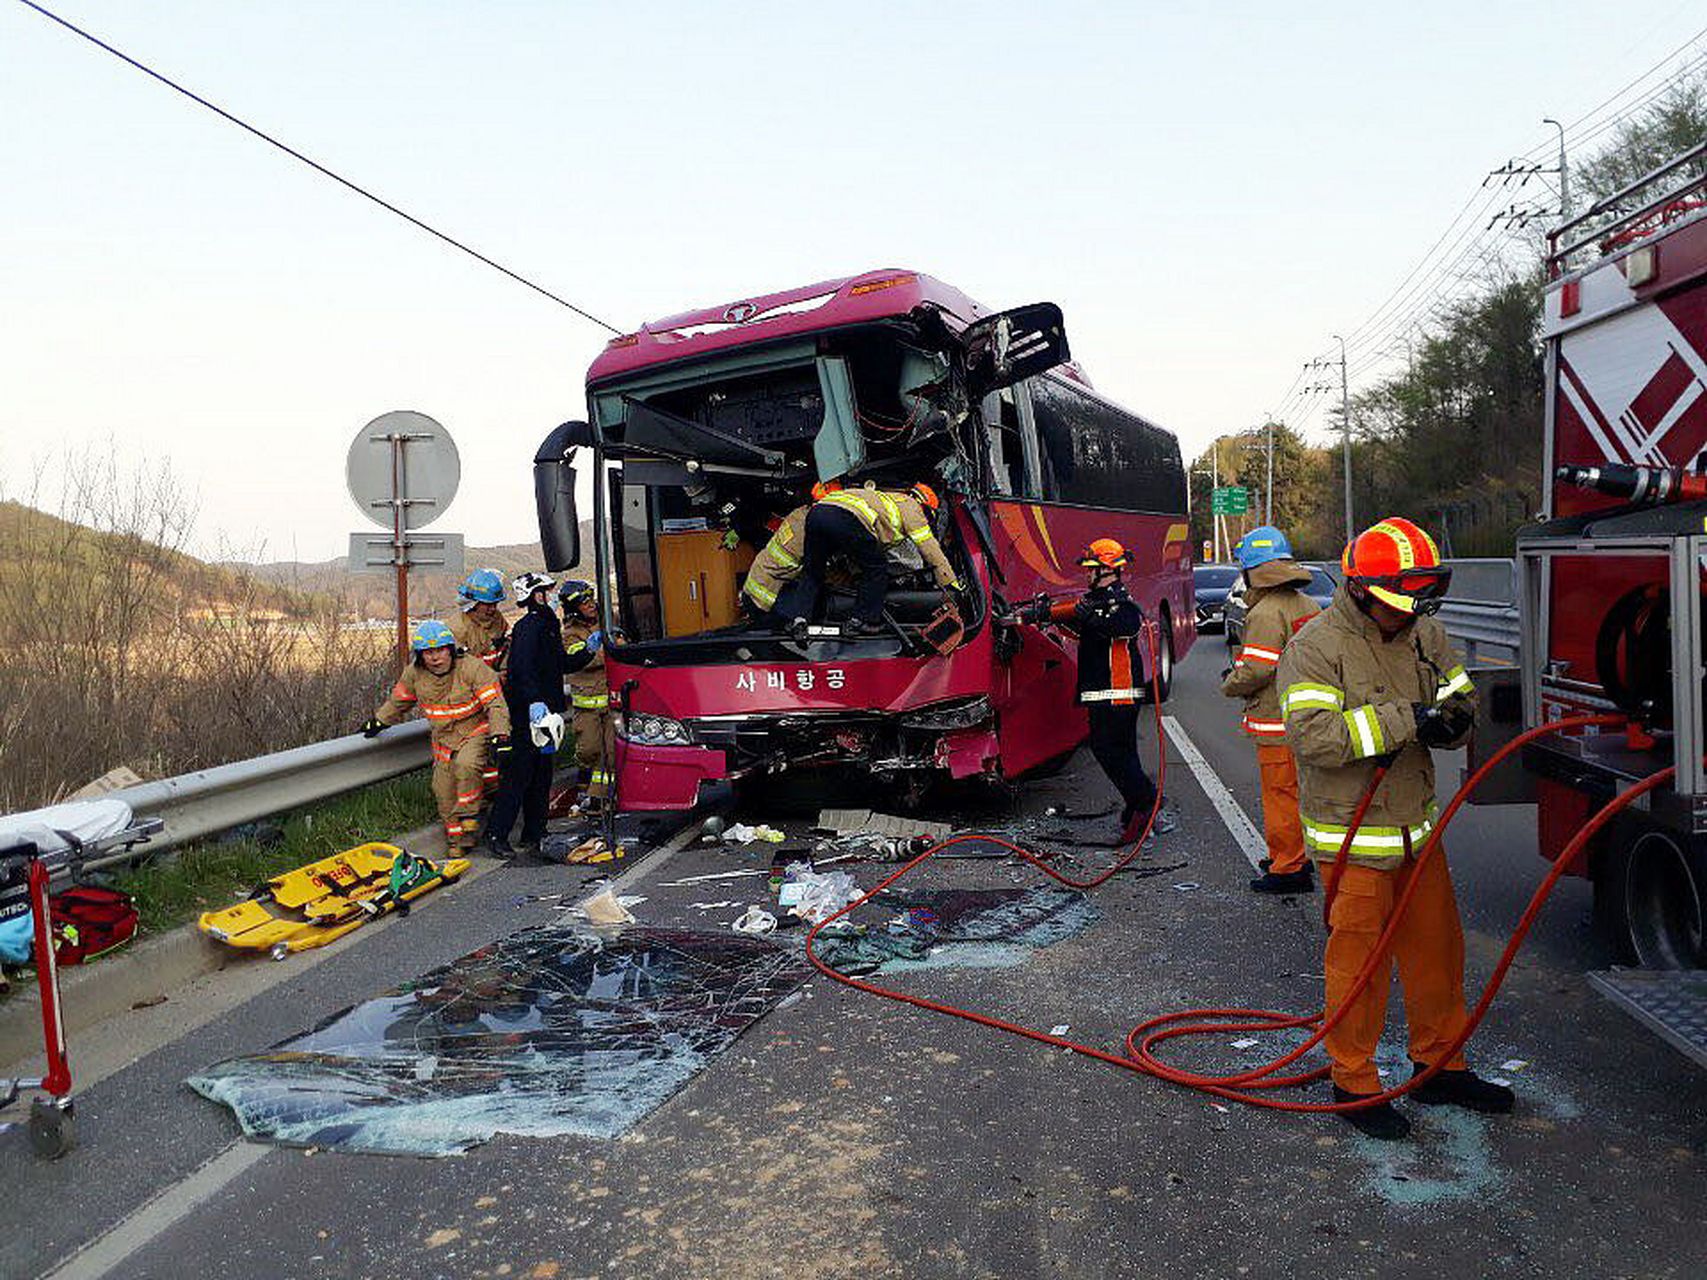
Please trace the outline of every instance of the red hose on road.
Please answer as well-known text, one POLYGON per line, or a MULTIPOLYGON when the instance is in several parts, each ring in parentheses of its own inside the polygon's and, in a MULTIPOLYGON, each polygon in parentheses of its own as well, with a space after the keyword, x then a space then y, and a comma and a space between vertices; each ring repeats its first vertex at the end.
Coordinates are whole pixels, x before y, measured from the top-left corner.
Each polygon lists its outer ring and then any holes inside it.
MULTIPOLYGON (((1322 1013, 1299 1015, 1259 1009, 1221 1008, 1180 1011, 1145 1021, 1127 1034, 1124 1056, 988 1015, 839 973, 815 955, 814 943, 820 931, 865 903, 944 850, 973 841, 992 843, 1009 851, 1063 885, 1084 890, 1100 886, 1135 859, 1161 805, 1166 751, 1153 640, 1151 664, 1159 747, 1158 795, 1142 834, 1108 869, 1084 881, 1059 873, 1034 851, 999 837, 971 833, 953 836, 916 856, 839 911, 811 927, 804 942, 808 960, 821 974, 854 989, 1071 1051, 1117 1067, 1250 1105, 1298 1112, 1344 1112, 1379 1105, 1404 1095, 1435 1077, 1441 1066, 1434 1065, 1387 1091, 1351 1102, 1303 1103, 1261 1096, 1261 1092, 1304 1084, 1326 1075, 1327 1067, 1284 1076, 1275 1075, 1315 1047, 1340 1020, 1381 968, 1420 879, 1415 874, 1395 904, 1390 920, 1342 1005, 1326 1018, 1322 1013), (1165 1041, 1190 1035, 1294 1029, 1317 1024, 1309 1039, 1280 1057, 1250 1070, 1220 1076, 1190 1072, 1161 1061, 1154 1050, 1165 1041)), ((1439 1061, 1450 1061, 1478 1028, 1548 895, 1591 838, 1622 809, 1670 779, 1676 770, 1668 768, 1622 791, 1594 814, 1562 852, 1531 898, 1462 1032, 1439 1061)), ((1436 852, 1446 829, 1468 797, 1493 768, 1530 741, 1566 729, 1625 723, 1621 716, 1589 715, 1564 718, 1522 733, 1496 751, 1456 793, 1416 857, 1419 866, 1436 852)), ((1353 817, 1324 891, 1330 907, 1352 842, 1386 770, 1379 766, 1353 817)))

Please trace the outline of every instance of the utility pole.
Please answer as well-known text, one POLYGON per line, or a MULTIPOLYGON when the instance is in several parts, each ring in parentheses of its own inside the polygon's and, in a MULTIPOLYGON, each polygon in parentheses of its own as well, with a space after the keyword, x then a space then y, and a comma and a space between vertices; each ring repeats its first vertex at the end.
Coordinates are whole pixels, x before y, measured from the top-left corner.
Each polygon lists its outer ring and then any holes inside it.
POLYGON ((1273 442, 1274 424, 1271 414, 1265 414, 1266 454, 1266 465, 1267 469, 1264 510, 1265 522, 1271 525, 1275 524, 1273 509, 1273 442))
POLYGON ((1558 121, 1551 118, 1544 118, 1542 124, 1552 124, 1558 131, 1559 137, 1558 168, 1560 189, 1560 212, 1561 220, 1569 219, 1571 212, 1567 159, 1564 126, 1558 121))
POLYGON ((1219 487, 1219 436, 1212 443, 1212 492, 1211 521, 1214 561, 1221 562, 1221 518, 1213 509, 1213 494, 1219 487))
POLYGON ((1347 544, 1355 535, 1352 489, 1351 424, 1349 409, 1349 397, 1346 346, 1344 338, 1339 335, 1332 335, 1340 345, 1340 366, 1342 401, 1343 462, 1345 523, 1347 544))

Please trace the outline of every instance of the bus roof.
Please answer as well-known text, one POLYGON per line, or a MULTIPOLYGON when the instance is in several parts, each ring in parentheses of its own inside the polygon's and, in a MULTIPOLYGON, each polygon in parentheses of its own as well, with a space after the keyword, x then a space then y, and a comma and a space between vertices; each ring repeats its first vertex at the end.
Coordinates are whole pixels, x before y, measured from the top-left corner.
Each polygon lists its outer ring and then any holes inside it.
POLYGON ((887 268, 688 312, 644 324, 638 331, 613 338, 590 366, 586 381, 590 385, 663 363, 692 358, 753 343, 905 315, 922 303, 934 304, 964 324, 987 313, 987 309, 951 287, 927 275, 898 268, 887 268))

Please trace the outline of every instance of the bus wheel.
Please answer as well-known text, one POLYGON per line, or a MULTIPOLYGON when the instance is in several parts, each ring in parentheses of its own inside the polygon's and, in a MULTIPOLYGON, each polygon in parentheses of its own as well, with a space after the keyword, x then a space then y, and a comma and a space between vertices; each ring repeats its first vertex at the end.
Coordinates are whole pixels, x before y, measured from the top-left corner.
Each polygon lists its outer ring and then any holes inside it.
POLYGON ((1610 928, 1612 940, 1626 960, 1651 969, 1697 968, 1707 964, 1707 939, 1704 935, 1704 891, 1707 887, 1707 858, 1668 832, 1649 828, 1609 852, 1595 879, 1597 913, 1610 928))
POLYGON ((1165 601, 1159 608, 1160 623, 1159 628, 1158 677, 1160 700, 1166 702, 1170 696, 1174 661, 1171 617, 1165 601))

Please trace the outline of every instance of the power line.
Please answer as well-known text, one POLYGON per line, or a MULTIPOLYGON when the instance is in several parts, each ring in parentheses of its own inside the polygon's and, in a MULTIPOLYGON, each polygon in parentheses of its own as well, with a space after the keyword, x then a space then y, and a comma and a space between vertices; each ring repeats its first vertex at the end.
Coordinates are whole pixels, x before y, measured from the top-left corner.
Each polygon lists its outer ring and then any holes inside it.
POLYGON ((355 193, 518 283, 614 334, 622 333, 620 329, 415 216, 228 111, 33 0, 18 0, 22 4, 155 80, 355 193))

